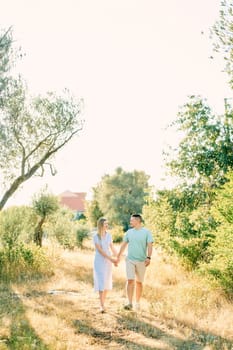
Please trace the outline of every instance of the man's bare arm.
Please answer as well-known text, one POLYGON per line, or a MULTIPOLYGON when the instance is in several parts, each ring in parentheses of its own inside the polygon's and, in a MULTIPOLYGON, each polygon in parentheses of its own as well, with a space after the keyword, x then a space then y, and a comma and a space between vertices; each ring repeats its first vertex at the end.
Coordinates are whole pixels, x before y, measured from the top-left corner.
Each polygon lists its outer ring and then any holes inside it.
POLYGON ((123 242, 121 245, 120 249, 117 255, 118 260, 120 260, 120 258, 124 251, 128 243, 127 242, 123 242))

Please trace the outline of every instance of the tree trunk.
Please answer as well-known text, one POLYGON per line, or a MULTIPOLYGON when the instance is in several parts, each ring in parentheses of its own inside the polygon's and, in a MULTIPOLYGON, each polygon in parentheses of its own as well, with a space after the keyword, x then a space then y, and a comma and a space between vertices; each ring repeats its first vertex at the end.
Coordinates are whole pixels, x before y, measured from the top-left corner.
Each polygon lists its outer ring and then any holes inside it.
POLYGON ((34 241, 38 246, 42 247, 42 243, 43 233, 42 226, 45 220, 45 217, 43 217, 39 222, 36 228, 35 227, 34 236, 34 241))

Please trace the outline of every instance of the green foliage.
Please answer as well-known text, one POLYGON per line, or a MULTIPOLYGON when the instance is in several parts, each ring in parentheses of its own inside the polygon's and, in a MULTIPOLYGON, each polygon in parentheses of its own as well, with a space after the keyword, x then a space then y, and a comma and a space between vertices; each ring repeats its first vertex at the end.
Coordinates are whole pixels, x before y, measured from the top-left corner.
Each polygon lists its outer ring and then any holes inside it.
POLYGON ((216 198, 211 209, 214 217, 218 221, 223 224, 226 224, 233 225, 233 200, 232 202, 233 194, 233 171, 231 171, 230 173, 229 171, 227 178, 227 182, 219 189, 218 189, 216 198))
POLYGON ((43 250, 36 246, 32 244, 23 244, 22 242, 18 242, 12 247, 8 247, 5 249, 0 249, 0 279, 6 281, 12 281, 27 278, 31 278, 40 277, 43 275, 49 276, 52 272, 52 268, 48 258, 43 250))
MULTIPOLYGON (((180 181, 180 185, 171 190, 156 192, 156 199, 150 198, 142 210, 146 225, 154 234, 155 242, 176 255, 191 268, 202 272, 206 275, 212 277, 216 283, 224 288, 228 293, 232 293, 233 289, 232 259, 233 253, 232 239, 233 231, 233 177, 232 173, 233 165, 233 109, 225 98, 225 114, 219 116, 214 114, 204 98, 197 96, 190 96, 187 102, 181 107, 173 124, 181 136, 181 140, 177 148, 167 154, 166 162, 171 174, 176 176, 180 181)), ((233 88, 233 48, 232 44, 233 24, 233 4, 231 0, 223 0, 221 3, 220 18, 212 29, 216 39, 215 46, 216 51, 224 53, 226 62, 226 70, 231 78, 230 83, 233 88)))
POLYGON ((212 258, 208 264, 203 264, 201 268, 202 272, 210 274, 224 289, 227 293, 233 293, 233 259, 232 261, 233 253, 233 204, 232 200, 233 196, 233 173, 232 171, 228 174, 227 181, 223 187, 218 190, 217 193, 216 198, 212 206, 211 211, 215 220, 218 221, 219 224, 215 233, 216 238, 211 245, 208 250, 209 254, 212 258))
POLYGON ((86 220, 86 215, 84 213, 76 212, 74 215, 73 220, 86 220))
POLYGON ((204 236, 203 238, 195 237, 187 239, 177 237, 177 238, 172 240, 171 242, 171 246, 176 254, 180 257, 183 263, 188 267, 193 269, 198 267, 198 265, 206 259, 205 256, 206 248, 208 245, 208 241, 204 236))
MULTIPOLYGON (((168 232, 162 230, 167 238, 167 247, 177 254, 189 267, 197 269, 200 266, 206 266, 206 270, 209 274, 208 266, 215 264, 216 269, 211 269, 211 271, 219 271, 217 261, 222 260, 215 256, 219 256, 216 244, 219 243, 219 236, 224 241, 223 246, 227 243, 223 238, 225 236, 221 234, 221 223, 220 216, 231 218, 232 214, 230 201, 230 197, 226 200, 216 200, 217 189, 221 187, 227 180, 227 174, 233 167, 233 150, 232 146, 233 136, 233 123, 232 112, 229 108, 223 116, 215 116, 212 112, 206 101, 198 96, 191 96, 188 101, 180 110, 177 118, 174 124, 183 135, 178 147, 174 152, 172 160, 168 161, 167 164, 173 174, 177 176, 182 180, 182 184, 178 187, 170 191, 159 192, 156 207, 161 216, 162 212, 161 198, 166 198, 172 213, 169 217, 173 218, 172 223, 168 229, 168 232), (213 208, 218 211, 218 215, 214 215, 213 208)), ((227 267, 229 264, 225 260, 228 253, 224 252, 224 260, 227 267)), ((167 215, 165 215, 165 221, 167 221, 167 215)), ((226 279, 228 284, 230 279, 226 279)), ((224 275, 224 271, 220 269, 224 275)))
POLYGON ((86 208, 85 212, 87 219, 93 227, 96 227, 97 222, 99 218, 104 216, 103 212, 100 210, 99 205, 97 199, 99 185, 98 187, 92 189, 94 194, 93 197, 94 197, 93 200, 89 201, 86 201, 86 208))
POLYGON ((207 207, 199 207, 190 213, 186 211, 177 214, 176 218, 175 227, 176 237, 171 239, 171 246, 174 250, 182 259, 188 266, 193 268, 197 268, 199 264, 210 259, 210 255, 208 252, 208 248, 215 237, 212 230, 216 228, 216 223, 213 218, 210 214, 207 207))
POLYGON ((21 77, 14 78, 10 76, 10 69, 15 58, 12 48, 12 35, 10 31, 0 35, 0 142, 0 157, 1 185, 5 192, 0 200, 0 211, 8 200, 21 184, 26 181, 34 175, 38 175, 43 176, 45 166, 48 166, 52 174, 55 174, 52 164, 47 162, 52 160, 53 156, 82 129, 83 123, 81 116, 83 101, 75 98, 68 90, 64 90, 60 95, 50 92, 43 96, 31 97, 28 91, 27 86, 21 77))
POLYGON ((156 200, 150 199, 143 209, 143 214, 146 226, 152 231, 154 235, 155 243, 160 245, 170 253, 176 254, 187 267, 200 272, 211 279, 225 290, 230 295, 233 291, 232 259, 233 253, 233 206, 232 202, 233 194, 233 174, 231 171, 227 176, 225 184, 217 190, 210 203, 204 204, 198 200, 193 201, 193 195, 191 201, 184 197, 188 194, 189 199, 190 197, 189 192, 176 188, 169 191, 161 191, 157 192, 156 200), (196 208, 194 204, 197 204, 196 208))
POLYGON ((143 208, 143 216, 146 227, 152 232, 154 239, 156 245, 160 245, 168 251, 170 250, 170 237, 174 236, 175 228, 175 221, 176 217, 171 205, 166 197, 162 195, 155 200, 149 198, 148 202, 143 208))
POLYGON ((42 246, 43 230, 43 226, 48 216, 52 214, 56 211, 58 210, 59 206, 58 198, 53 195, 49 194, 46 193, 42 191, 42 192, 35 196, 33 200, 33 208, 35 212, 39 217, 39 219, 36 228, 35 226, 34 237, 34 241, 37 245, 42 246))
POLYGON ((209 236, 213 238, 216 236, 210 232, 215 230, 218 225, 218 223, 215 219, 211 211, 211 206, 205 205, 201 205, 196 208, 198 209, 193 210, 190 215, 189 218, 190 223, 193 225, 193 228, 196 232, 198 237, 200 237, 204 233, 209 236))
POLYGON ((36 224, 36 217, 31 208, 26 206, 15 206, 6 209, 0 213, 0 241, 2 246, 7 249, 13 247, 18 241, 30 242, 32 238, 34 229, 36 224))
POLYGON ((115 225, 111 228, 111 232, 113 243, 118 243, 122 242, 124 234, 124 232, 122 228, 122 226, 119 226, 115 225))
MULTIPOLYGON (((0 76, 1 78, 9 71, 10 67, 10 56, 12 48, 12 33, 11 29, 9 29, 5 31, 2 30, 0 36, 0 58, 1 56, 0 65, 0 76)), ((2 89, 1 87, 0 91, 2 91, 2 89)), ((2 87, 2 83, 1 86, 2 87)))
POLYGON ((32 237, 36 222, 36 217, 32 210, 32 208, 24 206, 20 207, 15 206, 3 210, 0 214, 0 278, 7 281, 41 275, 42 274, 51 274, 51 269, 45 254, 41 249, 41 251, 30 242, 32 237))
POLYGON ((90 230, 88 225, 85 219, 74 220, 74 216, 72 211, 68 209, 62 207, 55 213, 49 217, 47 222, 45 223, 44 228, 46 232, 51 239, 54 238, 59 242, 59 244, 65 248, 72 249, 76 246, 82 248, 85 239, 88 238, 90 230))
POLYGON ((76 244, 76 223, 73 219, 73 213, 70 209, 60 208, 59 210, 49 217, 47 223, 46 222, 44 228, 46 232, 51 239, 54 238, 58 241, 60 245, 66 248, 73 249, 76 244))
POLYGON ((173 173, 189 182, 198 184, 204 188, 205 192, 211 192, 212 188, 221 185, 224 181, 225 177, 224 175, 229 169, 233 167, 233 151, 232 147, 233 131, 233 120, 232 115, 227 114, 223 117, 215 116, 206 102, 198 96, 191 96, 186 104, 179 110, 178 117, 174 123, 176 126, 184 135, 176 151, 173 156, 173 160, 166 163, 173 173))
POLYGON ((84 240, 88 238, 89 237, 89 233, 90 231, 88 226, 86 222, 81 220, 76 223, 76 242, 78 247, 81 248, 83 247, 84 240))
POLYGON ((149 191, 148 180, 149 177, 142 171, 125 172, 122 168, 118 168, 113 175, 106 175, 102 177, 101 181, 94 190, 93 202, 95 200, 93 207, 95 210, 97 202, 97 207, 103 215, 108 218, 109 222, 113 225, 121 225, 125 231, 128 227, 131 213, 141 213, 143 205, 144 205, 149 191))
POLYGON ((51 194, 45 193, 43 190, 42 192, 34 196, 32 203, 33 209, 35 210, 36 214, 40 216, 41 217, 46 217, 52 214, 56 211, 58 210, 59 206, 58 198, 55 196, 51 194))
POLYGON ((6 97, 10 92, 9 85, 11 81, 10 72, 11 68, 13 68, 16 60, 22 57, 22 53, 21 53, 19 48, 17 48, 13 47, 12 27, 4 30, 0 30, 0 111, 2 110, 1 109, 4 105, 6 101, 6 97))
POLYGON ((233 29, 232 25, 233 11, 233 5, 232 0, 222 0, 219 14, 219 18, 216 22, 212 29, 212 35, 214 50, 219 53, 224 57, 225 63, 225 71, 229 74, 231 87, 233 86, 233 59, 232 61, 233 53, 232 41, 233 29))
POLYGON ((215 240, 209 249, 209 253, 213 256, 209 263, 203 263, 200 268, 200 270, 203 274, 207 274, 211 276, 215 282, 216 282, 228 293, 232 295, 233 291, 233 259, 232 261, 233 253, 233 232, 232 225, 228 225, 222 224, 218 229, 216 233, 216 238, 215 240))
POLYGON ((211 231, 216 228, 217 224, 210 212, 209 207, 207 206, 200 206, 195 209, 194 203, 198 203, 199 202, 194 200, 195 196, 190 194, 190 191, 183 191, 183 193, 179 187, 172 190, 158 191, 156 200, 150 199, 143 209, 143 215, 146 226, 153 232, 155 243, 161 246, 170 253, 177 254, 187 266, 195 268, 202 262, 210 258, 210 253, 207 252, 208 248, 215 236, 211 231))

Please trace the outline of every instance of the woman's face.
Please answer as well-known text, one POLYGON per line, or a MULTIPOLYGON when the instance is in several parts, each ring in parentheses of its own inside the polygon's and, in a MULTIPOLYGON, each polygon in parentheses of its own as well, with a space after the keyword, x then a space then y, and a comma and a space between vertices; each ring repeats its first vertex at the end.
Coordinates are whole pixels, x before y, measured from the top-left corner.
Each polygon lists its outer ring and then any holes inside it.
POLYGON ((108 221, 106 221, 108 220, 104 221, 103 226, 103 227, 105 230, 108 226, 108 221))

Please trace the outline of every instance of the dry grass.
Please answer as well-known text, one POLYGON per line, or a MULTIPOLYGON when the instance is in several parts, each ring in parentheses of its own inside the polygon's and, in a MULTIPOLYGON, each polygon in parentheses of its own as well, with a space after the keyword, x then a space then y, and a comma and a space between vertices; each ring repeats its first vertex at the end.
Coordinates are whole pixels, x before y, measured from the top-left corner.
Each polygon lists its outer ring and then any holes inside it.
POLYGON ((53 246, 53 255, 55 263, 54 275, 46 280, 32 281, 22 284, 0 285, 0 350, 5 349, 25 350, 29 349, 50 350, 79 350, 88 349, 101 350, 122 349, 146 350, 159 349, 170 350, 175 349, 192 350, 233 350, 232 326, 233 322, 233 305, 228 302, 220 292, 211 290, 198 278, 187 273, 176 263, 165 259, 160 255, 154 253, 152 262, 147 272, 146 281, 142 303, 142 311, 138 313, 124 311, 122 307, 125 301, 125 274, 123 261, 113 270, 114 288, 107 298, 107 314, 99 314, 98 296, 93 290, 92 272, 93 252, 87 245, 86 249, 73 251, 65 251, 53 246))

